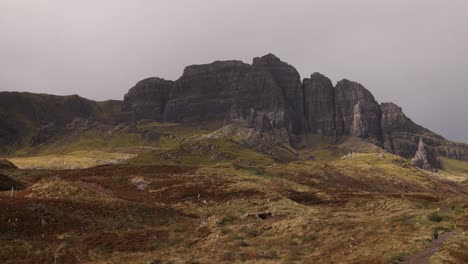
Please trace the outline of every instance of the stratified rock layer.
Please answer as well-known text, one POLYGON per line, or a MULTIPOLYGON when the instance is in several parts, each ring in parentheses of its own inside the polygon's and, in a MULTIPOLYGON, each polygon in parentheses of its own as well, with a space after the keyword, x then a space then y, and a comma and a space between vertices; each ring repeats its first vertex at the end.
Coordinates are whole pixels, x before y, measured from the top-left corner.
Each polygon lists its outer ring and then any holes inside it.
MULTIPOLYGON (((370 92, 359 83, 344 79, 340 81, 334 86, 328 78, 318 72, 301 81, 298 71, 292 66, 272 54, 261 57, 254 58, 252 65, 237 61, 217 61, 209 64, 188 66, 181 77, 175 82, 154 77, 140 81, 125 95, 123 103, 118 101, 96 102, 75 96, 62 96, 40 95, 25 93, 0 93, 0 153, 11 153, 23 147, 45 144, 52 138, 65 130, 87 130, 99 123, 135 123, 142 119, 149 119, 161 122, 203 122, 224 123, 227 131, 243 131, 248 134, 245 138, 245 142, 250 145, 261 145, 261 149, 267 152, 270 145, 281 144, 298 146, 302 135, 309 134, 318 134, 332 139, 334 143, 350 137, 357 137, 366 139, 392 153, 411 159, 418 150, 418 143, 421 137, 427 153, 431 153, 435 156, 444 156, 455 159, 468 160, 468 145, 449 141, 438 135, 416 124, 404 114, 400 107, 392 103, 378 103, 370 92)), ((428 163, 436 169, 439 165, 428 154, 428 163)))
POLYGON ((238 91, 240 83, 250 70, 251 66, 239 61, 219 61, 205 65, 195 65, 186 67, 182 76, 175 83, 175 87, 171 91, 169 99, 164 112, 164 120, 175 122, 195 122, 211 120, 222 120, 227 112, 238 96, 238 91))
POLYGON ((375 100, 373 95, 359 83, 353 82, 345 79, 337 83, 335 90, 336 120, 335 118, 337 135, 344 136, 356 134, 356 135, 363 134, 370 137, 378 138, 380 133, 379 116, 380 118, 380 109, 378 104, 375 100), (359 103, 361 104, 355 113, 355 108, 359 103), (362 123, 354 126, 355 121, 362 123), (356 127, 357 131, 354 131, 354 127, 356 127), (360 116, 355 117, 356 114, 360 116), (360 125, 364 126, 366 127, 360 127, 360 125))
POLYGON ((303 80, 304 111, 306 117, 307 131, 313 133, 315 133, 326 136, 335 136, 336 132, 335 119, 335 90, 330 79, 319 73, 313 73, 310 77, 303 80))
POLYGON ((225 125, 249 128, 250 138, 255 134, 264 136, 268 133, 277 137, 279 142, 294 144, 294 137, 309 133, 330 137, 337 141, 350 136, 364 138, 384 148, 388 151, 407 158, 413 157, 418 148, 419 137, 422 137, 427 146, 436 154, 458 159, 467 159, 465 153, 468 149, 468 145, 451 142, 436 134, 416 124, 404 115, 401 108, 392 103, 379 104, 371 93, 360 84, 346 79, 340 81, 334 86, 328 78, 319 73, 315 73, 301 83, 299 74, 294 67, 282 61, 272 53, 255 59, 251 65, 238 61, 218 61, 210 64, 190 66, 186 68, 182 77, 173 83, 173 87, 165 89, 160 87, 172 86, 171 82, 166 81, 168 85, 136 85, 126 96, 125 110, 133 109, 141 117, 151 117, 158 121, 181 122, 194 122, 216 120, 225 120, 225 125), (170 90, 166 103, 166 90, 170 90))
POLYGON ((163 115, 169 96, 170 91, 174 88, 174 82, 154 77, 140 81, 133 87, 129 91, 124 97, 123 108, 124 111, 132 111, 135 119, 143 119, 147 118, 150 119, 162 120, 163 115))

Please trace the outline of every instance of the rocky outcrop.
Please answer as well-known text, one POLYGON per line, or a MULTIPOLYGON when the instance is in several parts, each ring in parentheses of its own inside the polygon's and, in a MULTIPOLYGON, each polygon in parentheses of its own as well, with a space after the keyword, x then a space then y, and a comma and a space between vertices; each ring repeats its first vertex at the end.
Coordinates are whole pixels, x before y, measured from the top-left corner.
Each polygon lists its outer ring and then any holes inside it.
POLYGON ((337 136, 347 136, 351 135, 355 132, 358 134, 362 133, 367 135, 371 138, 379 138, 380 133, 379 122, 377 122, 380 116, 380 108, 378 104, 371 93, 360 84, 345 79, 338 82, 335 88, 335 94, 336 118, 335 120, 337 136), (355 120, 357 121, 356 128, 359 130, 361 124, 366 126, 365 131, 353 131, 355 120), (355 119, 355 109, 359 102, 360 106, 356 110, 358 115, 355 119), (361 111, 367 111, 364 113, 361 111))
POLYGON ((393 103, 381 103, 381 110, 382 112, 381 123, 383 147, 389 152, 393 153, 406 158, 412 158, 418 148, 420 137, 422 137, 427 144, 436 149, 440 145, 449 142, 442 137, 416 124, 403 113, 402 108, 393 103))
POLYGON ((268 143, 277 143, 290 144, 289 132, 287 128, 287 121, 285 117, 285 112, 281 110, 275 111, 258 111, 254 108, 244 109, 238 105, 233 105, 226 117, 225 125, 229 125, 234 128, 246 128, 250 129, 250 133, 245 135, 245 142, 249 145, 259 145, 259 140, 267 139, 270 135, 272 137, 268 139, 268 143))
POLYGON ((238 61, 217 61, 210 64, 189 66, 184 71, 183 76, 174 82, 154 78, 142 81, 125 96, 124 109, 134 111, 139 118, 148 118, 171 122, 193 122, 217 120, 225 120, 225 126, 248 128, 263 137, 266 133, 282 137, 279 141, 293 143, 297 137, 305 133, 312 133, 330 137, 337 141, 351 136, 367 139, 390 152, 410 159, 417 150, 419 137, 423 136, 424 142, 438 154, 459 159, 467 159, 465 153, 468 149, 466 145, 450 142, 438 135, 416 124, 404 115, 400 107, 391 103, 378 104, 373 95, 359 83, 344 79, 338 82, 335 87, 329 79, 320 73, 315 73, 301 83, 299 74, 294 67, 282 61, 272 53, 255 59, 251 65, 238 61), (281 116, 280 123, 277 116, 281 116))
MULTIPOLYGON (((401 108, 392 103, 378 104, 373 95, 359 83, 344 79, 334 86, 328 78, 318 72, 301 81, 298 71, 292 66, 272 54, 254 58, 251 65, 238 61, 217 61, 209 64, 188 66, 181 77, 174 82, 154 77, 140 81, 125 94, 123 103, 118 101, 96 102, 76 96, 63 96, 39 95, 24 93, 0 93, 0 153, 10 153, 27 145, 40 145, 64 131, 83 131, 96 128, 98 124, 111 123, 122 123, 134 125, 141 119, 149 119, 161 122, 209 122, 215 124, 224 124, 231 131, 242 131, 246 133, 245 141, 250 145, 259 144, 265 149, 272 144, 287 144, 293 147, 300 144, 302 136, 307 133, 317 134, 331 138, 333 142, 339 142, 349 137, 357 137, 368 140, 392 153, 408 158, 412 157, 417 150, 420 136, 424 141, 425 146, 436 154, 457 159, 468 160, 468 145, 447 141, 442 137, 418 125, 405 116, 401 108)), ((159 138, 156 134, 150 138, 159 138)))
POLYGON ((303 80, 303 83, 304 111, 307 127, 307 132, 315 133, 324 136, 336 136, 335 115, 335 94, 334 87, 330 79, 319 73, 313 73, 310 77, 303 80))
POLYGON ((291 145, 290 132, 288 127, 288 123, 285 112, 280 109, 276 111, 256 110, 255 108, 245 109, 238 105, 233 105, 226 117, 225 124, 222 128, 216 131, 210 136, 215 138, 226 137, 234 140, 242 144, 255 149, 260 152, 270 154, 276 160, 281 161, 296 159, 296 154, 287 146, 291 145))
POLYGON ((412 121, 406 117, 401 108, 395 104, 391 103, 381 103, 381 110, 382 114, 381 121, 381 125, 383 142, 383 146, 387 151, 407 158, 411 158, 417 150, 419 136, 417 135, 425 132, 423 128, 417 125, 412 121))
POLYGON ((468 160, 468 154, 467 156, 468 150, 468 145, 462 143, 458 143, 447 141, 443 141, 437 149, 437 151, 438 155, 447 157, 452 159, 461 160, 468 160))
POLYGON ((270 74, 276 85, 280 88, 285 105, 284 105, 287 116, 291 126, 291 131, 297 134, 305 131, 304 108, 304 103, 302 87, 300 76, 297 70, 292 66, 280 60, 279 58, 272 54, 269 54, 262 57, 253 59, 253 67, 264 71, 270 74))
POLYGON ((223 119, 231 107, 235 104, 245 109, 253 109, 257 112, 275 112, 279 111, 284 113, 288 131, 297 134, 304 130, 303 96, 299 74, 295 68, 284 62, 272 54, 254 59, 252 65, 245 64, 239 61, 219 61, 205 65, 194 65, 186 68, 182 77, 175 82, 175 87, 171 90, 167 104, 164 111, 164 120, 172 122, 191 122, 223 119))
POLYGON ((437 171, 437 170, 442 168, 441 164, 437 159, 432 150, 426 147, 422 138, 420 138, 418 146, 418 149, 413 159, 412 160, 412 164, 417 167, 425 170, 432 171, 437 171))
POLYGON ((352 135, 356 137, 373 139, 376 142, 380 142, 380 137, 381 133, 380 126, 380 120, 381 116, 380 109, 379 105, 374 102, 359 101, 354 108, 354 113, 352 129, 352 135))
MULTIPOLYGON (((239 85, 250 70, 251 66, 239 61, 219 61, 205 65, 195 65, 186 67, 182 76, 175 82, 175 86, 171 91, 164 113, 164 120, 174 122, 193 122, 213 120, 223 120, 227 112, 238 96, 239 85)), ((248 97, 248 94, 243 95, 248 97)))
POLYGON ((133 113, 133 119, 153 119, 158 121, 162 121, 164 112, 169 96, 170 91, 174 88, 175 84, 174 82, 154 77, 140 81, 133 87, 129 91, 124 97, 123 107, 123 111, 129 111, 133 113))

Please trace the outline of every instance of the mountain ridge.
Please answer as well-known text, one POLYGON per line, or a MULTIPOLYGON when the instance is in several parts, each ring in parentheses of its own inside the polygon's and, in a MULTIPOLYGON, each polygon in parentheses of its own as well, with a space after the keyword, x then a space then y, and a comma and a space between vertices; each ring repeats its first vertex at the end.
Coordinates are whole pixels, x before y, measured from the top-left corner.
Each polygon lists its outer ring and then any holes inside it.
MULTIPOLYGON (((250 127, 258 137, 270 133, 281 135, 279 140, 296 148, 300 147, 300 137, 307 134, 316 134, 330 138, 335 143, 349 137, 357 137, 365 139, 381 147, 391 153, 410 159, 417 153, 420 137, 424 140, 427 150, 437 155, 459 160, 467 160, 468 145, 447 140, 443 137, 417 124, 407 117, 399 106, 393 103, 378 103, 371 92, 358 82, 342 79, 334 85, 327 77, 317 72, 302 80, 297 70, 271 53, 261 57, 254 58, 251 65, 238 60, 218 61, 208 64, 192 65, 185 68, 181 77, 175 81, 152 77, 141 80, 125 94, 122 101, 114 100, 98 102, 76 96, 56 96, 41 94, 4 92, 0 93, 0 115, 2 119, 0 130, 3 140, 2 153, 12 153, 21 146, 40 144, 77 118, 90 119, 104 123, 115 124, 123 123, 131 125, 145 119, 161 122, 192 123, 215 120, 224 121, 224 125, 250 127)), ((250 140, 251 145, 255 145, 255 140, 250 140)))

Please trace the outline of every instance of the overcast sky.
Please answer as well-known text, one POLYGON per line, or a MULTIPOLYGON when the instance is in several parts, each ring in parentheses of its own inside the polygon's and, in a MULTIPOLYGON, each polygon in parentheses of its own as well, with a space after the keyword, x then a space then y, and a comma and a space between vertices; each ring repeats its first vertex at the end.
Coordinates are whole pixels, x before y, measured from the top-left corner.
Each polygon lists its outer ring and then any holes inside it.
POLYGON ((126 91, 139 80, 151 76, 176 80, 186 65, 211 62, 215 60, 238 59, 251 63, 253 57, 261 56, 271 52, 297 68, 303 78, 317 71, 326 75, 335 82, 343 78, 359 81, 374 94, 379 102, 392 101, 400 105, 408 116, 418 123, 453 140, 468 142, 468 2, 464 0, 437 1, 429 0, 327 0, 321 1, 229 0, 147 0, 0 0, 0 90, 37 92, 59 94, 77 94, 94 100, 121 99, 126 91))

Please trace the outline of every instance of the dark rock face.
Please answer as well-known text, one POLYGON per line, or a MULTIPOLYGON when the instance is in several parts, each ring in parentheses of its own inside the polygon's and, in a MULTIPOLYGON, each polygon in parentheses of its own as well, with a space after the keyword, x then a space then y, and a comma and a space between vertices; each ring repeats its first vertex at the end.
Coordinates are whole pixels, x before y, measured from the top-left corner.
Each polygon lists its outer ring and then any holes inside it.
POLYGON ((393 103, 382 103, 381 106, 382 114, 381 123, 382 131, 383 133, 402 132, 420 133, 431 132, 416 124, 404 114, 401 108, 397 105, 393 103))
POLYGON ((275 111, 279 110, 284 111, 286 104, 285 98, 283 97, 281 89, 270 74, 258 68, 253 67, 240 83, 239 86, 234 103, 244 111, 248 111, 252 108, 258 111, 275 111))
POLYGON ((310 79, 304 79, 303 82, 304 110, 307 126, 307 132, 315 133, 326 136, 335 136, 336 129, 335 124, 335 93, 333 85, 330 79, 319 73, 315 73, 311 75, 310 79))
POLYGON ((183 122, 215 120, 223 119, 234 104, 250 111, 251 107, 258 112, 284 112, 288 130, 294 133, 300 133, 304 126, 303 101, 300 77, 296 69, 288 64, 283 62, 274 55, 270 54, 259 58, 255 58, 252 65, 245 64, 239 61, 218 61, 211 64, 190 66, 186 68, 182 77, 175 82, 175 87, 171 90, 168 102, 164 112, 164 121, 183 122))
POLYGON ((382 103, 381 106, 382 115, 381 119, 381 123, 383 146, 387 151, 407 158, 411 158, 417 150, 420 136, 424 135, 425 141, 431 145, 435 145, 439 141, 446 141, 443 138, 416 124, 404 114, 401 108, 395 104, 391 103, 382 103))
MULTIPOLYGON (((345 79, 337 83, 335 88, 329 79, 319 73, 315 73, 301 82, 300 75, 294 67, 282 61, 272 54, 254 59, 252 65, 237 61, 217 61, 210 64, 187 66, 183 74, 177 81, 170 81, 154 77, 140 81, 125 95, 123 103, 119 101, 96 102, 76 96, 57 96, 22 93, 0 93, 0 153, 12 153, 23 146, 43 144, 63 131, 84 131, 105 123, 133 123, 141 119, 150 119, 162 122, 187 122, 224 121, 228 131, 243 131, 246 135, 246 142, 250 145, 260 145, 262 150, 267 151, 269 146, 277 144, 288 144, 293 146, 304 133, 312 133, 329 137, 337 141, 349 137, 360 137, 385 148, 389 152, 408 158, 412 158, 418 149, 418 142, 422 136, 426 152, 451 158, 468 160, 468 145, 447 141, 442 137, 416 124, 405 116, 401 108, 392 103, 378 104, 372 94, 360 84, 345 79)), ((428 163, 437 168, 429 153, 428 163)), ((158 139, 159 135, 155 134, 147 137, 158 139)))
POLYGON ((256 110, 255 108, 245 109, 238 105, 233 105, 226 117, 225 126, 217 131, 216 134, 230 138, 235 138, 242 144, 256 149, 257 151, 269 154, 276 159, 281 160, 285 150, 280 150, 286 145, 290 145, 290 133, 287 126, 288 124, 285 112, 281 110, 274 111, 256 110))
POLYGON ((218 61, 213 63, 205 65, 194 65, 186 68, 182 77, 176 81, 175 86, 171 91, 167 105, 164 114, 164 119, 167 121, 179 122, 188 121, 222 120, 233 103, 238 94, 239 84, 250 70, 251 66, 239 61, 218 61))
POLYGON ((383 145, 386 150, 392 153, 408 158, 412 157, 418 148, 417 141, 419 137, 413 134, 424 133, 424 129, 417 125, 404 115, 400 107, 392 103, 382 103, 381 106, 382 115, 381 120, 381 125, 383 140, 383 145))
POLYGON ((174 88, 175 82, 153 77, 143 80, 139 82, 133 87, 129 91, 124 97, 123 108, 124 111, 132 111, 135 119, 152 119, 162 121, 164 112, 169 96, 170 91, 174 88))
POLYGON ((105 122, 115 122, 120 114, 121 105, 121 101, 113 101, 97 102, 80 97, 76 95, 66 96, 56 96, 52 95, 12 92, 0 92, 0 153, 10 153, 24 146, 32 146, 44 143, 59 132, 67 124, 77 117, 86 119, 91 118, 105 122))
POLYGON ((437 171, 437 169, 441 169, 443 167, 442 166, 436 157, 431 149, 426 148, 422 138, 420 138, 418 146, 418 149, 413 159, 412 160, 412 164, 415 166, 425 170, 432 171, 437 171))
MULTIPOLYGON (((362 104, 357 110, 358 114, 363 111, 370 111, 360 116, 357 117, 357 120, 367 127, 365 131, 360 131, 372 137, 378 137, 379 133, 378 124, 373 123, 374 119, 380 115, 380 109, 372 94, 360 84, 345 79, 339 82, 338 82, 335 88, 336 121, 336 131, 338 136, 353 135, 353 125, 355 121, 355 108, 358 103, 362 104)), ((359 128, 360 123, 355 125, 359 128)))
POLYGON ((400 107, 391 103, 378 104, 372 94, 360 84, 345 79, 337 83, 335 88, 328 78, 318 73, 313 74, 301 82, 297 70, 272 54, 253 59, 252 66, 238 61, 218 61, 210 64, 189 66, 184 71, 183 76, 174 82, 166 81, 156 78, 145 80, 136 85, 125 97, 124 110, 134 111, 138 118, 148 118, 171 122, 194 122, 216 120, 225 120, 225 125, 249 128, 250 138, 258 139, 258 135, 270 134, 280 138, 279 142, 290 142, 293 137, 305 133, 314 133, 334 138, 336 140, 352 136, 367 139, 393 153, 410 159, 417 150, 419 137, 423 136, 425 143, 439 155, 460 159, 466 159, 467 145, 450 142, 438 135, 416 124, 404 115, 400 107))
POLYGON ((380 119, 381 117, 380 108, 378 104, 374 102, 363 102, 359 102, 355 105, 354 110, 354 116, 352 130, 352 135, 357 137, 373 139, 380 140, 380 119))
POLYGON ((448 141, 444 141, 438 149, 437 151, 438 155, 444 156, 452 159, 461 160, 468 160, 468 155, 465 153, 468 153, 468 145, 461 143, 457 143, 448 141))
POLYGON ((304 117, 303 93, 300 76, 297 70, 292 66, 282 61, 273 54, 269 54, 259 58, 255 58, 253 62, 253 67, 257 68, 269 73, 276 84, 280 89, 285 102, 285 109, 291 124, 292 133, 299 133, 304 131, 305 122, 304 117))
POLYGON ((287 128, 287 122, 285 112, 280 110, 276 111, 258 111, 254 108, 244 109, 238 105, 233 105, 226 117, 225 124, 235 127, 247 128, 251 129, 251 133, 247 137, 247 142, 250 145, 255 145, 254 142, 260 140, 259 136, 265 138, 266 134, 272 137, 270 138, 278 143, 290 144, 289 132, 287 128))

